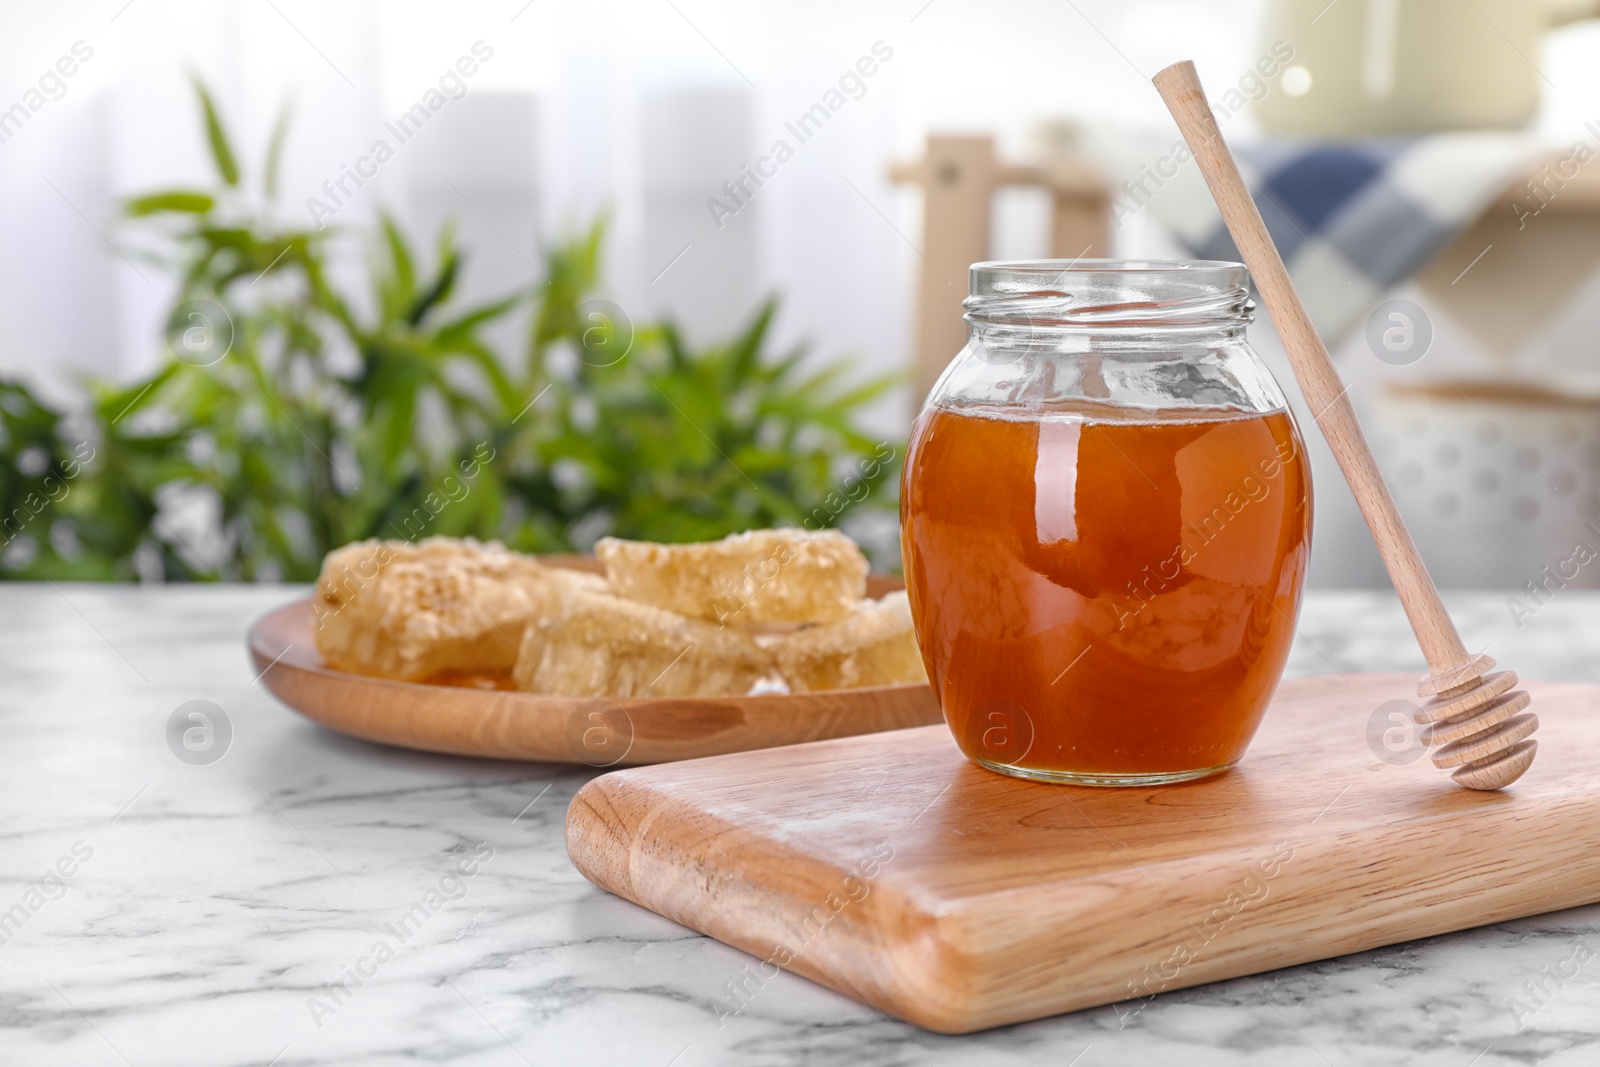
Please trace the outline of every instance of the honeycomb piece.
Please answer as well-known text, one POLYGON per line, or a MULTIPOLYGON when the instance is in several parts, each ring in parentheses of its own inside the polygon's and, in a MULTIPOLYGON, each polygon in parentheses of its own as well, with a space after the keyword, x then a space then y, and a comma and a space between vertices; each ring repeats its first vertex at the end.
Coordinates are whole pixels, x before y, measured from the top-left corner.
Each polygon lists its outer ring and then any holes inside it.
POLYGON ((499 544, 449 538, 431 538, 415 544, 402 541, 364 541, 330 552, 319 577, 313 602, 315 645, 325 661, 337 669, 410 681, 442 674, 490 674, 510 672, 528 623, 555 614, 567 589, 605 587, 600 576, 544 566, 532 558, 507 551, 499 544))
POLYGON ((847 618, 864 595, 868 564, 857 545, 847 536, 832 530, 771 529, 742 532, 715 542, 670 545, 605 538, 595 545, 595 555, 604 565, 613 594, 697 619, 738 625, 832 622, 847 618))
POLYGON ((824 690, 927 682, 925 670, 915 635, 906 594, 902 591, 889 594, 877 601, 861 600, 852 614, 844 620, 801 630, 770 645, 779 671, 793 692, 824 690))
POLYGON ((771 656, 747 633, 589 589, 578 589, 566 598, 563 613, 527 628, 513 676, 520 688, 533 692, 578 696, 641 697, 726 696, 747 694, 772 668, 771 656))

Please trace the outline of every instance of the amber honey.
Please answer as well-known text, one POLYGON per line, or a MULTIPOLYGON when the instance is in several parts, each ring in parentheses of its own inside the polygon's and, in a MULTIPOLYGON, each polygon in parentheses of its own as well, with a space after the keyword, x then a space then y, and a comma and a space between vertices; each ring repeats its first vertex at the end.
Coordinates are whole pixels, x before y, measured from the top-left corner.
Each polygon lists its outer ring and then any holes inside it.
POLYGON ((1309 549, 1310 496, 1301 438, 1285 411, 1135 409, 1071 400, 1044 412, 977 406, 927 409, 914 427, 904 473, 902 505, 904 562, 910 602, 929 676, 954 735, 970 758, 1007 773, 1097 784, 1137 784, 1195 777, 1229 766, 1242 755, 1274 691, 1290 648, 1309 549))

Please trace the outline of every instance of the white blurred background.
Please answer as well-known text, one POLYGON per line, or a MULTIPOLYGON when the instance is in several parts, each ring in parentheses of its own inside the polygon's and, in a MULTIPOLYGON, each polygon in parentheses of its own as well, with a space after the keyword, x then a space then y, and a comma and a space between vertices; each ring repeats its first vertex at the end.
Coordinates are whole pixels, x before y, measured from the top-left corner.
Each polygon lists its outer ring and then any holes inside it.
MULTIPOLYGON (((0 3, 0 110, 11 106, 78 42, 93 50, 59 94, 0 143, 0 368, 56 389, 80 375, 126 377, 148 370, 160 356, 160 318, 170 302, 164 279, 125 258, 113 217, 121 196, 211 179, 188 73, 214 89, 248 169, 257 171, 280 104, 293 105, 281 210, 311 220, 309 203, 387 134, 386 129, 475 46, 491 51, 465 88, 339 209, 335 222, 366 222, 384 206, 418 237, 455 218, 470 251, 466 295, 500 294, 531 281, 540 242, 607 210, 613 221, 607 260, 612 295, 635 314, 671 313, 700 341, 727 334, 771 291, 783 296, 779 341, 810 340, 819 356, 853 355, 864 373, 907 366, 921 221, 919 193, 886 178, 892 159, 917 159, 929 132, 992 132, 1004 158, 1028 159, 1041 121, 1068 118, 1147 131, 1169 128, 1147 75, 1177 58, 1194 58, 1202 70, 1243 71, 1259 52, 1257 0, 1063 0, 740 3, 723 0, 406 2, 282 0, 113 0, 40 4, 0 3), (705 205, 878 42, 893 53, 852 100, 720 229, 705 205)), ((1564 132, 1600 115, 1600 37, 1593 22, 1553 32, 1538 59, 1548 85, 1537 126, 1564 132)), ((1383 580, 1331 468, 1320 465, 1317 583, 1349 586, 1383 580)), ((1003 190, 995 200, 995 257, 1046 255, 1049 205, 1044 190, 1003 190)), ((1551 344, 1588 347, 1597 285, 1577 285, 1551 344)), ((1115 234, 1118 255, 1169 255, 1175 247, 1141 217, 1115 234)), ((878 418, 884 433, 903 433, 911 416, 908 396, 885 400, 878 418)), ((1436 344, 1469 360, 1474 342, 1443 321, 1436 344)), ((1254 122, 1246 112, 1230 124, 1229 136, 1249 138, 1254 122)), ((1257 346, 1276 362, 1270 327, 1258 326, 1257 346)))

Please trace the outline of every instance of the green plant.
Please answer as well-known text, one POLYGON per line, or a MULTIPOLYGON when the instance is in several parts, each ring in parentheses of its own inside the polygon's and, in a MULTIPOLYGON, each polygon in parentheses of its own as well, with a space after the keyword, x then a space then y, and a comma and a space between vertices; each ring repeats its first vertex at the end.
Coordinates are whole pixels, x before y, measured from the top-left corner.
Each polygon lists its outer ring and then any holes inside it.
POLYGON ((536 466, 512 475, 518 497, 559 530, 552 541, 537 522, 514 542, 556 548, 572 546, 574 530, 595 530, 664 541, 702 540, 762 525, 817 525, 826 501, 848 485, 862 497, 877 489, 893 474, 884 444, 854 427, 852 415, 894 383, 885 377, 850 388, 839 385, 847 369, 841 362, 807 375, 800 347, 774 359, 765 349, 777 303, 768 300, 734 340, 696 352, 689 349, 671 323, 633 330, 608 309, 585 313, 583 296, 596 286, 601 229, 597 226, 585 240, 556 251, 530 344, 529 378, 552 383, 535 424, 536 466), (576 355, 565 374, 551 368, 553 350, 560 344, 576 355))
POLYGON ((165 339, 174 357, 149 378, 123 386, 95 385, 83 411, 64 416, 15 383, 0 383, 0 518, 26 512, 28 530, 7 528, 0 576, 34 577, 309 580, 329 549, 355 539, 445 534, 496 537, 529 552, 582 550, 602 533, 683 541, 775 524, 830 525, 856 506, 885 507, 895 451, 856 427, 855 417, 891 380, 846 386, 843 363, 809 374, 800 349, 776 357, 765 351, 776 304, 766 303, 732 342, 693 351, 671 324, 632 323, 620 308, 598 299, 604 224, 548 249, 538 286, 485 303, 460 307, 454 292, 465 252, 447 227, 427 262, 387 215, 371 235, 285 224, 277 207, 277 172, 288 129, 287 112, 273 130, 257 190, 252 191, 212 98, 196 85, 217 180, 211 187, 161 190, 126 202, 126 225, 144 257, 179 283, 165 339), (335 244, 352 236, 368 246, 369 294, 347 292, 329 267, 335 244), (492 349, 485 327, 512 315, 527 315, 528 345, 515 356, 492 349), (34 516, 25 502, 70 465, 72 488, 34 516))
POLYGON ((30 573, 40 577, 67 576, 72 568, 66 556, 79 553, 83 538, 92 540, 96 531, 90 528, 81 531, 69 525, 58 525, 63 507, 75 491, 82 495, 84 465, 95 457, 93 448, 84 440, 73 446, 62 416, 21 383, 0 382, 0 527, 0 544, 21 546, 25 551, 7 553, 15 560, 20 554, 30 573))

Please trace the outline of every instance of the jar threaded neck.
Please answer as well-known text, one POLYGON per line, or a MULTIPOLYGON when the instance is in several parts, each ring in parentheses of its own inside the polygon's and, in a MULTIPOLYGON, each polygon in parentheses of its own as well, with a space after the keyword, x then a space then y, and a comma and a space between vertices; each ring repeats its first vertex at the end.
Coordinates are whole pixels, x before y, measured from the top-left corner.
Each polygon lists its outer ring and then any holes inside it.
POLYGON ((975 328, 1019 328, 1034 332, 1083 330, 1099 332, 1242 329, 1253 320, 1254 305, 1250 298, 1247 272, 1242 264, 1214 261, 1041 260, 975 263, 970 269, 970 294, 964 302, 964 320, 975 328))

